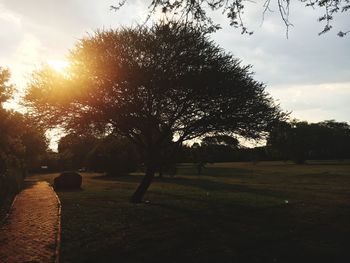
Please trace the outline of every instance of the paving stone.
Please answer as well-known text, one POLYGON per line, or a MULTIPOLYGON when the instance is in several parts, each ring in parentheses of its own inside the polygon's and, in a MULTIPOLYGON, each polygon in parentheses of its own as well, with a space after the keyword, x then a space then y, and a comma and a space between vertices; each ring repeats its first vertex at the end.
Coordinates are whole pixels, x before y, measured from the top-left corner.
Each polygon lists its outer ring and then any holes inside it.
POLYGON ((22 192, 17 195, 10 212, 4 223, 0 228, 0 263, 11 263, 36 262, 44 263, 57 262, 57 257, 56 252, 59 229, 59 213, 60 205, 55 193, 51 187, 45 182, 26 182, 26 187, 22 192))

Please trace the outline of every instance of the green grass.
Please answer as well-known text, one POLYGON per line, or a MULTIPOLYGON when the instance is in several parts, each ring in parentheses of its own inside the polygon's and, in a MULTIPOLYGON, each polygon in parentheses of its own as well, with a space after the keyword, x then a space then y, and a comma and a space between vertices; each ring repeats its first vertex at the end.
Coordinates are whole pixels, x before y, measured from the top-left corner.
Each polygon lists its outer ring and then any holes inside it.
MULTIPOLYGON (((221 163, 208 165, 203 175, 196 176, 194 167, 189 164, 179 164, 178 173, 174 178, 155 179, 146 197, 147 203, 135 205, 127 202, 141 177, 137 174, 117 178, 107 178, 97 174, 83 173, 83 191, 58 192, 62 205, 62 235, 61 262, 250 262, 350 262, 350 163, 311 162, 307 165, 295 165, 290 163, 272 162, 262 162, 257 164, 245 163, 221 163)), ((36 175, 35 178, 51 182, 55 175, 36 175)))

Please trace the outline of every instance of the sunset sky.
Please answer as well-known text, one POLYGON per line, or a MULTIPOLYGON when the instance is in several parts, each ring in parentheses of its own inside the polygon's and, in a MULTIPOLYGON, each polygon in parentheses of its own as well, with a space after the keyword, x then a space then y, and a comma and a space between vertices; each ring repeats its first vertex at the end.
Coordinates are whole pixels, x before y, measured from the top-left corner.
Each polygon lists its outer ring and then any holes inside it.
MULTIPOLYGON (((294 26, 290 31, 288 40, 285 35, 285 27, 280 19, 276 7, 275 12, 267 15, 262 26, 262 1, 257 1, 258 4, 249 4, 245 18, 246 23, 255 33, 251 36, 241 35, 239 30, 229 27, 227 21, 220 13, 214 14, 216 21, 223 25, 223 29, 212 35, 213 40, 225 49, 241 59, 243 64, 252 64, 256 79, 266 83, 268 92, 280 103, 283 109, 293 112, 292 117, 313 122, 329 119, 350 122, 350 36, 342 38, 335 35, 340 30, 350 30, 350 23, 349 14, 339 15, 331 32, 321 36, 317 35, 322 29, 322 25, 316 21, 320 13, 311 9, 304 9, 300 3, 292 6, 291 13, 291 20, 294 26)), ((129 0, 126 6, 117 12, 110 10, 110 4, 117 4, 119 0, 90 0, 33 0, 29 1, 19 0, 0 0, 0 66, 10 68, 13 76, 13 81, 19 89, 24 89, 26 81, 32 70, 39 67, 43 63, 50 63, 56 66, 61 63, 63 68, 65 57, 78 39, 102 28, 108 29, 120 26, 131 26, 145 21, 149 1, 129 0)))

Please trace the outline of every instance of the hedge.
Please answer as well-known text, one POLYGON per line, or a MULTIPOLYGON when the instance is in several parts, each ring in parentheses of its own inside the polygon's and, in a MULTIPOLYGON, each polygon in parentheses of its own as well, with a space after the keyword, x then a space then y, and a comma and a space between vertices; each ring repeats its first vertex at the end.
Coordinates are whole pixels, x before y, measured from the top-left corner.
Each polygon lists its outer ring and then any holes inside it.
POLYGON ((2 173, 0 173, 0 219, 6 213, 8 209, 11 204, 13 199, 15 196, 21 189, 22 188, 25 174, 21 169, 13 168, 11 168, 2 173))

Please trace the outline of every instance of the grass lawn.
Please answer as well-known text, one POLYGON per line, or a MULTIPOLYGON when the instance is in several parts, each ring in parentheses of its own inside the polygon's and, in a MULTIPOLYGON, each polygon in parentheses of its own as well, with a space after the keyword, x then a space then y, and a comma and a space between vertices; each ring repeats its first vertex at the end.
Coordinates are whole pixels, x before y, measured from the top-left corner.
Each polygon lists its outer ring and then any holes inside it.
MULTIPOLYGON (((149 190, 146 199, 150 202, 135 205, 128 202, 141 177, 137 174, 123 177, 107 178, 99 174, 91 173, 83 173, 83 191, 58 192, 62 205, 62 231, 61 262, 212 262, 216 263, 233 262, 350 262, 350 163, 309 162, 306 166, 277 162, 262 162, 257 164, 245 163, 220 163, 208 165, 203 175, 197 176, 192 165, 188 164, 179 165, 178 174, 173 178, 156 179, 149 190)), ((51 182, 57 174, 34 175, 33 177, 51 182)))

